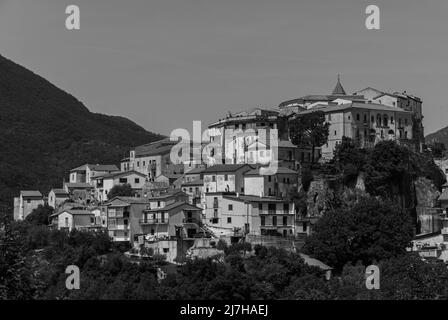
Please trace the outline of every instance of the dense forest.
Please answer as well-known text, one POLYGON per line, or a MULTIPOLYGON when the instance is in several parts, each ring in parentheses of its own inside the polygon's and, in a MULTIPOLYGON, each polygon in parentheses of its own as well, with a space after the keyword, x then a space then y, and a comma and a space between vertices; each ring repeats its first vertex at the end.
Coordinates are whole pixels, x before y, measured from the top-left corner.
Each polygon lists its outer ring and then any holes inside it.
POLYGON ((147 131, 133 122, 123 117, 104 115, 90 112, 81 102, 71 95, 56 87, 41 77, 5 58, 0 55, 0 144, 2 148, 0 155, 0 203, 12 206, 12 197, 17 195, 20 189, 37 189, 47 193, 51 187, 61 187, 62 181, 70 169, 85 163, 103 163, 118 164, 131 147, 160 139, 163 137, 147 131))

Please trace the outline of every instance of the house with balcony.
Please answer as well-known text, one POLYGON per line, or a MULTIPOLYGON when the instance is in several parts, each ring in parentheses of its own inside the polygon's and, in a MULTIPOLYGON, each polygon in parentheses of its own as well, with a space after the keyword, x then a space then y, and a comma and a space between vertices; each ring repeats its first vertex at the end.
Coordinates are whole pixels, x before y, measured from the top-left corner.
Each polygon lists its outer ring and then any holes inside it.
POLYGON ((275 174, 267 174, 262 171, 266 168, 260 167, 244 173, 244 185, 245 195, 264 196, 273 196, 283 198, 289 197, 298 190, 298 173, 291 169, 284 167, 278 167, 275 174))
POLYGON ((35 209, 40 205, 44 205, 44 200, 42 195, 39 191, 35 190, 21 190, 19 197, 14 197, 14 220, 23 220, 35 209))
POLYGON ((293 203, 285 199, 275 197, 248 195, 221 193, 206 194, 205 213, 205 223, 209 226, 213 228, 232 230, 236 233, 255 235, 270 235, 288 237, 294 235, 295 221, 295 209, 293 203))
POLYGON ((107 208, 107 227, 109 234, 113 241, 122 242, 131 242, 134 235, 139 233, 140 227, 139 221, 142 219, 143 210, 147 208, 149 204, 148 200, 144 198, 117 196, 104 203, 107 208))
POLYGON ((188 195, 190 204, 197 206, 204 209, 205 201, 204 184, 203 179, 197 179, 199 180, 195 180, 184 182, 181 186, 181 190, 188 195))
POLYGON ((145 235, 153 236, 157 238, 194 238, 199 231, 202 224, 202 209, 192 205, 184 201, 176 201, 178 202, 171 203, 160 208, 147 209, 143 211, 143 217, 140 221, 141 230, 141 234, 147 236, 145 235))

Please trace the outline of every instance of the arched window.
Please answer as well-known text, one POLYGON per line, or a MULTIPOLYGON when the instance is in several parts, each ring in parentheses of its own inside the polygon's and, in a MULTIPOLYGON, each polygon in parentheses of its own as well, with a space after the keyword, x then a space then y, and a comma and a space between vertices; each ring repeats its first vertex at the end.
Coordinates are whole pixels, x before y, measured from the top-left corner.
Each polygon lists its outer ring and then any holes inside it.
POLYGON ((385 113, 384 117, 383 126, 388 126, 388 117, 385 113))
POLYGON ((377 127, 380 127, 381 125, 381 116, 379 113, 377 116, 377 127))

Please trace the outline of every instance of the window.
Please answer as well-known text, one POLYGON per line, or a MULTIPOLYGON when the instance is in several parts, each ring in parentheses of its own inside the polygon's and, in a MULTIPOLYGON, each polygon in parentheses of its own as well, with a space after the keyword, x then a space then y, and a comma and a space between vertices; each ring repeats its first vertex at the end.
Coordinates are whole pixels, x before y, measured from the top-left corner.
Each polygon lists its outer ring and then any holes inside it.
POLYGON ((269 203, 268 206, 268 211, 273 212, 277 211, 276 210, 276 204, 274 203, 269 203))
POLYGON ((383 127, 384 126, 388 126, 388 119, 387 115, 384 115, 383 127))
POLYGON ((192 187, 189 187, 189 192, 191 193, 193 191, 192 187))
POLYGON ((140 165, 140 162, 138 160, 137 162, 137 167, 141 166, 140 165))
POLYGON ((356 116, 356 120, 359 121, 360 120, 360 116, 358 113, 356 116))
POLYGON ((404 133, 405 140, 406 139, 408 138, 407 135, 408 132, 406 130, 404 133))
POLYGON ((157 207, 160 207, 161 205, 161 201, 159 201, 161 200, 157 201, 157 207))
POLYGON ((287 226, 287 216, 283 216, 283 225, 286 226, 287 226))
POLYGON ((124 219, 123 223, 124 221, 124 225, 126 225, 127 227, 128 223, 128 219, 124 219))
POLYGON ((405 126, 409 125, 408 124, 408 120, 406 117, 404 120, 405 126))
POLYGON ((127 183, 127 178, 119 178, 119 183, 127 183))
POLYGON ((230 224, 232 223, 231 217, 228 217, 227 219, 227 223, 230 224))
POLYGON ((265 226, 265 217, 263 216, 261 216, 260 219, 261 226, 265 226))
POLYGON ((393 116, 391 116, 390 121, 391 125, 392 124, 394 123, 394 119, 393 116))
POLYGON ((348 114, 348 120, 352 119, 351 118, 350 114, 349 116, 348 114))
POLYGON ((145 161, 143 161, 143 168, 145 165, 145 161))
POLYGON ((216 220, 218 217, 218 209, 214 209, 214 216, 213 216, 216 220))
POLYGON ((65 227, 69 227, 69 224, 68 217, 65 217, 65 227))
POLYGON ((30 203, 32 201, 29 199, 27 199, 27 203, 30 203))
POLYGON ((374 120, 374 116, 371 116, 371 121, 373 124, 374 120))
POLYGON ((126 230, 124 233, 124 237, 128 237, 128 232, 126 230))
POLYGON ((228 181, 228 174, 225 174, 224 176, 224 180, 227 181, 228 181))
POLYGON ((166 253, 170 252, 169 251, 169 248, 163 248, 163 252, 166 253))
POLYGON ((233 211, 233 206, 234 205, 230 204, 228 206, 228 211, 233 211))
POLYGON ((283 209, 285 213, 288 213, 289 211, 289 205, 290 204, 286 203, 283 205, 283 209))
POLYGON ((216 176, 214 175, 212 175, 212 182, 216 182, 216 176))
POLYGON ((367 123, 367 116, 368 115, 364 114, 364 122, 367 123))
POLYGON ((277 216, 273 216, 272 219, 272 224, 273 226, 277 226, 277 216))
POLYGON ((139 178, 135 178, 134 181, 137 185, 139 182, 139 178))
POLYGON ((271 182, 272 178, 272 176, 268 176, 268 182, 271 182))
POLYGON ((337 131, 335 129, 334 133, 335 137, 337 135, 337 131))
POLYGON ((258 206, 259 211, 262 211, 263 209, 263 204, 261 203, 259 203, 258 206))
POLYGON ((90 220, 91 224, 94 224, 95 221, 93 216, 92 218, 91 216, 90 220))

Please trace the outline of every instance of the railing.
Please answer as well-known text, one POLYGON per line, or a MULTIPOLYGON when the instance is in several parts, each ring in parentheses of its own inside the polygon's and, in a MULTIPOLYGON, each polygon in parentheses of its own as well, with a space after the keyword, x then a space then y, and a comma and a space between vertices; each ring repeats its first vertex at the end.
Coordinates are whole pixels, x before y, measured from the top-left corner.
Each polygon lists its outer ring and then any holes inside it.
POLYGON ((183 223, 193 223, 198 224, 201 222, 198 219, 194 218, 184 218, 183 221, 183 223))
POLYGON ((139 220, 139 223, 144 225, 145 224, 168 224, 168 219, 159 219, 155 218, 157 219, 143 219, 139 220))

